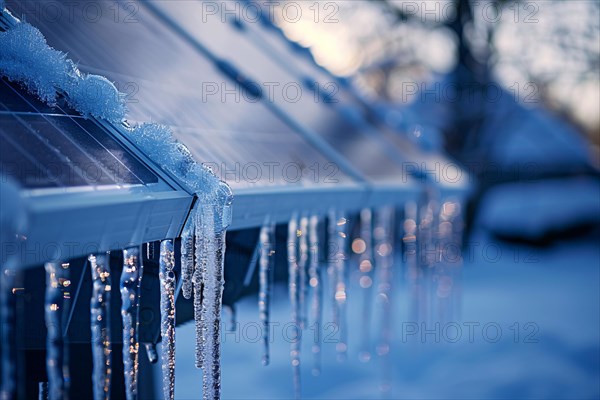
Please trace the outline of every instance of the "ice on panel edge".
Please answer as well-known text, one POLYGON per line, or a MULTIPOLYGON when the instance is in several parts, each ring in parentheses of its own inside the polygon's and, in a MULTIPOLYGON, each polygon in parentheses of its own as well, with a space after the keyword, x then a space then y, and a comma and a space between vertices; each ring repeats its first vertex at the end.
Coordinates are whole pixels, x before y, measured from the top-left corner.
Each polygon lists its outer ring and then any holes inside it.
MULTIPOLYGON (((183 296, 189 298, 193 289, 197 298, 195 315, 199 334, 198 347, 201 352, 197 364, 204 365, 203 395, 205 399, 220 398, 220 311, 222 303, 225 232, 231 220, 231 205, 233 197, 230 188, 207 168, 195 161, 187 148, 175 140, 169 127, 154 123, 145 123, 130 127, 124 123, 126 116, 124 97, 107 78, 97 75, 87 74, 79 70, 74 62, 64 53, 49 46, 43 34, 35 27, 14 17, 5 9, 2 15, 10 21, 12 26, 0 34, 0 75, 21 85, 28 91, 50 105, 55 104, 58 97, 63 96, 68 105, 86 117, 92 117, 115 124, 154 162, 164 170, 178 177, 199 199, 184 233, 182 242, 183 286, 183 296), (89 96, 88 93, 102 93, 102 96, 89 96)), ((128 397, 136 397, 137 368, 133 359, 132 364, 126 371, 130 375, 128 397)), ((169 341, 174 335, 169 324, 165 324, 164 331, 169 341)), ((170 383, 173 365, 163 370, 168 375, 164 379, 170 383)), ((136 310, 134 306, 127 314, 133 318, 136 310)), ((168 387, 165 392, 172 396, 172 389, 168 387)), ((172 348, 170 343, 163 343, 163 347, 172 348)), ((166 359, 171 359, 170 351, 165 354, 166 359)), ((171 312, 171 307, 165 307, 167 313, 171 312)), ((139 271, 144 270, 140 260, 139 271)))

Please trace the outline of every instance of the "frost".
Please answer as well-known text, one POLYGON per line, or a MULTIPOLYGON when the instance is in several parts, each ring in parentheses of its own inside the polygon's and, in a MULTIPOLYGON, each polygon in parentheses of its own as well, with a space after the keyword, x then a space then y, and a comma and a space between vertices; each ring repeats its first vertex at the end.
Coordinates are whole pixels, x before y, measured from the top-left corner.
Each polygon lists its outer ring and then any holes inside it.
POLYGON ((184 182, 199 195, 202 203, 213 203, 219 200, 219 194, 221 193, 218 189, 221 183, 217 177, 207 168, 195 162, 192 155, 185 145, 175 140, 171 132, 170 128, 164 125, 153 123, 145 123, 136 126, 128 131, 129 136, 136 145, 142 150, 156 163, 165 170, 175 175, 184 182))
POLYGON ((114 85, 104 77, 82 73, 73 62, 64 53, 54 49, 48 45, 44 36, 38 29, 24 22, 18 22, 10 29, 4 32, 0 32, 0 74, 25 86, 29 92, 37 96, 43 101, 51 104, 55 103, 59 94, 64 94, 68 104, 84 116, 91 116, 113 122, 118 122, 124 119, 126 110, 123 95, 119 93, 114 85))
POLYGON ((84 74, 79 73, 78 78, 72 81, 65 87, 65 91, 69 105, 81 113, 85 116, 89 115, 112 122, 119 122, 125 117, 125 106, 122 94, 118 92, 114 84, 107 79, 101 76, 84 74))

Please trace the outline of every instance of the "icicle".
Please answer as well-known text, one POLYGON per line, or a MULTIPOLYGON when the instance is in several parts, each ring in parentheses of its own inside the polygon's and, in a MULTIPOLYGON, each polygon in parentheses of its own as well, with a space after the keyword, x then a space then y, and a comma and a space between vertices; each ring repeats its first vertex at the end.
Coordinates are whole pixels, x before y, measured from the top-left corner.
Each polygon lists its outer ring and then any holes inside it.
POLYGON ((185 299, 191 299, 193 292, 193 284, 192 280, 194 271, 194 228, 192 223, 188 223, 182 234, 181 241, 181 264, 182 294, 185 299))
POLYGON ((301 392, 300 369, 300 361, 301 339, 300 325, 299 321, 300 315, 299 290, 299 276, 298 253, 298 238, 301 233, 298 229, 298 221, 296 217, 292 217, 288 225, 288 257, 289 279, 289 293, 292 311, 291 313, 293 326, 295 334, 291 339, 290 353, 293 372, 294 390, 295 398, 299 398, 301 392))
POLYGON ((223 185, 224 204, 200 204, 195 213, 195 217, 197 252, 196 259, 197 263, 195 275, 200 270, 200 280, 194 282, 195 296, 200 290, 200 284, 202 284, 202 293, 200 307, 200 321, 196 320, 196 324, 200 323, 200 352, 202 356, 201 362, 203 370, 203 396, 204 400, 220 399, 221 383, 220 354, 220 339, 222 296, 224 285, 224 261, 226 228, 230 222, 230 216, 231 192, 227 186, 223 185))
POLYGON ((416 202, 406 202, 404 209, 403 234, 402 243, 403 241, 403 257, 406 268, 407 280, 410 284, 411 296, 411 303, 410 320, 419 322, 424 314, 423 305, 423 299, 424 295, 422 281, 423 275, 422 271, 419 267, 418 252, 418 207, 416 202))
POLYGON ((300 220, 298 234, 298 268, 299 290, 299 297, 298 295, 299 303, 299 323, 300 329, 305 329, 306 321, 306 297, 308 288, 307 285, 307 276, 308 248, 308 218, 303 216, 300 220))
POLYGON ((382 359, 384 375, 381 390, 384 393, 390 393, 392 379, 391 375, 393 364, 390 355, 390 348, 392 337, 392 317, 393 313, 391 297, 392 293, 394 254, 394 241, 393 237, 394 215, 394 207, 385 207, 377 210, 375 217, 375 228, 374 232, 375 246, 375 260, 378 272, 378 300, 381 305, 382 313, 379 344, 377 346, 377 353, 382 359))
POLYGON ((163 390, 164 400, 174 399, 175 379, 175 276, 173 270, 175 266, 173 240, 163 240, 160 245, 160 261, 159 274, 161 290, 160 302, 161 316, 161 336, 162 340, 161 353, 163 390))
POLYGON ((137 339, 140 289, 141 281, 143 273, 143 266, 140 259, 140 251, 139 247, 131 247, 123 251, 124 263, 120 281, 120 287, 122 303, 121 311, 123 323, 123 356, 126 396, 127 400, 133 400, 137 398, 137 391, 139 343, 137 339))
POLYGON ((339 213, 334 212, 330 212, 329 217, 329 248, 333 253, 329 259, 328 274, 331 282, 333 294, 333 308, 334 312, 333 317, 334 322, 338 327, 340 334, 340 338, 336 348, 338 352, 338 357, 340 361, 345 360, 347 349, 347 336, 346 327, 345 306, 347 297, 346 286, 346 257, 347 219, 339 213))
MULTIPOLYGON (((195 224, 195 261, 192 278, 193 288, 193 303, 195 326, 195 364, 196 368, 203 368, 204 348, 204 344, 202 314, 202 297, 203 271, 206 267, 205 251, 202 247, 204 244, 204 240, 200 225, 195 224)), ((199 219, 197 211, 194 217, 196 223, 199 219)))
POLYGON ((457 202, 451 201, 445 201, 437 211, 436 228, 436 233, 435 238, 438 255, 435 271, 435 279, 436 285, 435 292, 437 309, 437 319, 441 324, 455 320, 455 313, 458 312, 460 300, 460 288, 459 281, 462 259, 460 249, 460 239, 459 235, 461 222, 460 219, 460 206, 457 202))
POLYGON ((308 238, 310 250, 310 260, 308 273, 309 277, 309 284, 312 290, 311 309, 312 319, 315 331, 312 349, 314 357, 314 363, 312 371, 315 376, 320 374, 321 368, 321 335, 322 315, 321 311, 322 303, 322 288, 320 276, 319 259, 319 245, 318 230, 319 220, 317 216, 312 216, 309 221, 308 234, 308 238))
POLYGON ((419 303, 417 308, 419 315, 418 320, 422 322, 433 323, 433 283, 433 266, 436 258, 433 237, 433 214, 434 202, 430 200, 420 201, 417 208, 417 231, 416 239, 418 274, 420 280, 418 298, 419 303))
POLYGON ((109 264, 109 255, 107 254, 90 255, 88 258, 92 279, 93 290, 90 303, 91 315, 91 335, 93 359, 93 370, 92 379, 94 398, 95 400, 106 399, 110 399, 111 375, 111 369, 110 306, 111 284, 109 264))
POLYGON ((360 254, 359 261, 359 284, 363 291, 363 302, 362 319, 364 323, 362 331, 362 348, 359 354, 359 361, 366 362, 370 360, 371 354, 369 349, 370 343, 370 323, 372 312, 371 306, 372 302, 373 274, 373 250, 372 235, 373 231, 372 212, 370 209, 363 209, 360 214, 360 238, 354 240, 352 248, 355 253, 360 254))
POLYGON ((226 327, 228 332, 234 332, 236 331, 237 319, 237 313, 236 309, 235 304, 231 304, 233 305, 223 305, 223 308, 229 316, 229 320, 228 325, 224 323, 224 327, 226 327))
POLYGON ((38 400, 48 400, 49 396, 49 391, 48 382, 39 382, 38 385, 38 400))
POLYGON ((332 308, 332 322, 339 327, 339 309, 335 294, 336 294, 337 272, 338 251, 337 230, 337 219, 335 211, 331 210, 328 214, 328 224, 327 231, 328 235, 327 258, 327 272, 329 285, 331 294, 332 308))
POLYGON ((16 344, 16 334, 15 330, 16 320, 16 304, 15 279, 15 271, 11 269, 7 269, 1 268, 2 275, 0 277, 0 327, 1 339, 0 346, 2 350, 0 353, 1 357, 0 371, 2 372, 0 383, 0 399, 5 400, 16 398, 16 357, 17 353, 16 344))
POLYGON ((260 254, 259 263, 259 298, 258 302, 259 316, 262 325, 263 341, 263 346, 262 365, 269 365, 269 333, 270 331, 269 320, 271 289, 270 282, 272 273, 274 266, 274 231, 275 225, 268 223, 262 226, 259 237, 260 254))
POLYGON ((64 347, 62 321, 66 306, 66 299, 70 299, 70 294, 67 289, 70 285, 69 274, 69 263, 50 262, 45 264, 46 274, 47 272, 45 302, 45 316, 47 331, 47 356, 46 360, 49 385, 49 400, 56 400, 63 399, 68 397, 68 392, 65 386, 65 372, 68 372, 64 358, 64 347))

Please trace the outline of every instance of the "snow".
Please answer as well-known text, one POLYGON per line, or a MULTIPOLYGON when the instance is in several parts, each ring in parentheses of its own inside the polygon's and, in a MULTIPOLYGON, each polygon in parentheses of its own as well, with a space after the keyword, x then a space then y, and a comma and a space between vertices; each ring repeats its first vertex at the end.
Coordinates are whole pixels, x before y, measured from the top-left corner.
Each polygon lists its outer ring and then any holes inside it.
POLYGON ((484 197, 481 208, 480 222, 483 226, 496 234, 534 240, 542 238, 546 233, 555 233, 567 228, 574 228, 580 225, 600 224, 600 185, 596 179, 590 178, 573 178, 548 180, 537 182, 524 182, 500 185, 493 188, 484 197))
POLYGON ((29 92, 36 95, 42 100, 51 104, 55 103, 59 94, 64 94, 68 104, 84 116, 91 116, 113 122, 120 122, 125 116, 125 106, 124 97, 111 82, 101 76, 84 74, 80 71, 72 60, 68 59, 66 54, 54 49, 48 45, 44 36, 38 29, 24 22, 19 22, 10 29, 4 32, 0 32, 0 46, 3 50, 0 54, 0 74, 11 80, 23 84, 29 92))

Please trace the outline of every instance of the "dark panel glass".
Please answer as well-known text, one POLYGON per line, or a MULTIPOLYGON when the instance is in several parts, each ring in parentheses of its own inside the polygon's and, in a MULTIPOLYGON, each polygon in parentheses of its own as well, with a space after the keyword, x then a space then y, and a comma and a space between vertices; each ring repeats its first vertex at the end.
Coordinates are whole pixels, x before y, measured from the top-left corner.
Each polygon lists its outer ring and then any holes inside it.
MULTIPOLYGON (((323 74, 316 67, 309 75, 308 68, 303 68, 307 73, 300 72, 295 63, 289 67, 283 65, 293 59, 291 53, 275 55, 260 47, 260 41, 254 37, 258 22, 243 21, 246 25, 244 30, 237 29, 232 20, 236 13, 207 13, 200 1, 183 1, 163 2, 157 1, 157 6, 180 23, 180 25, 219 57, 227 59, 261 84, 265 95, 287 113, 320 136, 347 159, 362 173, 373 181, 403 180, 400 156, 400 152, 393 153, 394 144, 387 142, 379 131, 364 118, 363 110, 352 103, 349 95, 332 77, 324 81, 323 74)), ((222 11, 226 9, 225 3, 218 3, 217 11, 222 11)))
MULTIPOLYGON (((288 172, 297 167, 301 169, 306 165, 325 170, 315 175, 330 174, 328 160, 324 157, 278 117, 263 103, 244 91, 226 76, 216 64, 200 50, 184 40, 150 13, 141 2, 52 2, 59 18, 43 18, 38 10, 44 10, 44 1, 7 2, 17 14, 27 14, 29 22, 35 25, 46 35, 49 44, 67 53, 85 71, 104 75, 116 83, 117 87, 126 94, 131 122, 154 121, 171 126, 177 138, 187 145, 198 161, 227 166, 219 169, 250 168, 268 163, 292 164, 288 172), (101 17, 91 20, 85 13, 91 3, 101 17)), ((314 174, 306 173, 299 181, 288 179, 282 170, 273 182, 269 177, 269 166, 265 166, 260 172, 261 177, 258 181, 246 179, 239 174, 220 175, 235 187, 294 184, 310 185, 315 183, 314 174)), ((338 181, 350 181, 346 174, 338 170, 336 177, 338 181)), ((336 183, 317 179, 319 184, 336 183)))
POLYGON ((0 163, 4 173, 12 176, 24 186, 28 188, 92 186, 154 183, 159 180, 132 155, 127 152, 104 131, 90 121, 62 116, 45 116, 37 114, 0 114, 0 133, 2 137, 2 149, 0 163), (87 125, 86 129, 81 125, 87 125))

